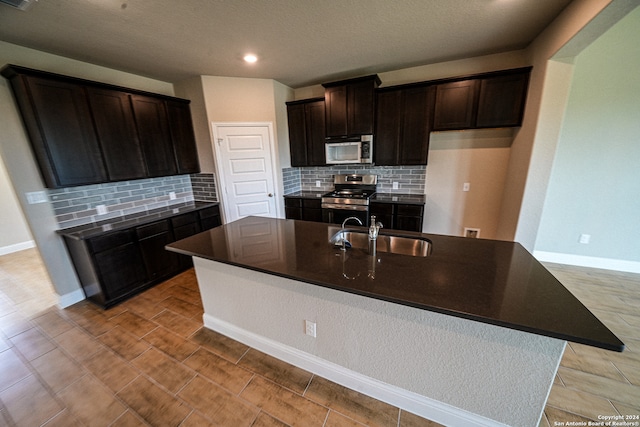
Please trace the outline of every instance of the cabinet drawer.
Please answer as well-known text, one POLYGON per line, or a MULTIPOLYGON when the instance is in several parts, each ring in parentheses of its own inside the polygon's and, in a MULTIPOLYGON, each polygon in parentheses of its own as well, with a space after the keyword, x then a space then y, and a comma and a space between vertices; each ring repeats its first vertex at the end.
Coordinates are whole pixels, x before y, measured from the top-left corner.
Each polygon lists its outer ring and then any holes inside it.
POLYGON ((382 215, 383 214, 387 214, 391 215, 393 211, 393 204, 381 203, 372 203, 370 207, 370 210, 372 214, 382 215))
POLYGON ((200 219, 209 218, 220 215, 219 214, 219 210, 217 206, 213 206, 215 207, 206 208, 198 211, 198 216, 199 214, 200 219))
POLYGON ((303 208, 308 209, 321 209, 321 200, 319 199, 302 199, 302 204, 303 208))
POLYGON ((301 208, 302 206, 302 199, 298 198, 285 198, 285 207, 296 208, 301 208))
POLYGON ((195 211, 191 213, 183 214, 176 217, 171 218, 171 224, 174 229, 182 226, 198 222, 198 215, 195 211))
POLYGON ((119 232, 112 233, 102 236, 93 238, 88 241, 88 245, 93 253, 97 253, 113 248, 124 245, 133 241, 132 235, 130 230, 126 230, 119 232))
POLYGON ((422 216, 423 212, 423 207, 418 205, 408 205, 401 204, 397 205, 397 213, 398 215, 409 216, 422 216))
POLYGON ((136 228, 136 232, 139 239, 143 239, 146 238, 169 231, 169 226, 168 221, 164 220, 147 225, 136 228))

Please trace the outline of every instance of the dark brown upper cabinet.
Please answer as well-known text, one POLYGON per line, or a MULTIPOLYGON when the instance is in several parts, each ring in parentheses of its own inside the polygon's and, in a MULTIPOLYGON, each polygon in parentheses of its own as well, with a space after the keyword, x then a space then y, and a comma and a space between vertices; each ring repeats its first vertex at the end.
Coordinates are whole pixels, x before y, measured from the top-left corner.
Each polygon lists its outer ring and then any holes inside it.
POLYGON ((528 71, 500 76, 484 78, 480 80, 476 127, 481 128, 501 127, 520 126, 522 122, 530 74, 528 71))
POLYGON ((324 98, 314 98, 314 99, 286 102, 287 109, 289 132, 289 137, 291 160, 291 166, 297 167, 304 166, 318 166, 325 165, 325 102, 324 98))
POLYGON ((436 85, 436 94, 433 131, 521 126, 531 67, 518 69, 496 72, 462 78, 452 82, 444 82, 436 85))
POLYGON ((26 68, 8 64, 0 73, 9 80, 45 184, 49 189, 159 176, 199 172, 197 153, 189 108, 189 101, 26 68))
POLYGON ((432 86, 422 85, 409 85, 377 90, 375 143, 374 148, 375 165, 427 165, 429 138, 431 127, 433 102, 435 90, 432 86))
POLYGON ((146 177, 146 170, 133 116, 129 94, 120 91, 88 87, 87 92, 96 131, 101 147, 107 169, 109 180, 116 181, 142 178, 146 177))
POLYGON ((324 84, 325 90, 325 99, 326 137, 337 137, 353 135, 373 134, 374 130, 375 104, 375 89, 382 83, 376 74, 359 78, 324 84))
POLYGON ((47 187, 52 188, 100 183, 108 179, 99 144, 92 123, 92 118, 84 88, 70 83, 42 77, 16 75, 9 77, 15 97, 23 118, 42 177, 47 187))
POLYGON ((153 177, 172 175, 177 174, 177 168, 174 155, 167 112, 164 100, 142 95, 131 95, 131 101, 135 119, 137 131, 146 165, 148 176, 153 177))
POLYGON ((441 84, 436 87, 436 100, 434 116, 434 130, 465 129, 472 128, 474 123, 477 101, 477 80, 471 79, 462 81, 441 84))
POLYGON ((170 129, 178 174, 188 174, 200 172, 199 160, 195 140, 195 136, 192 124, 192 118, 188 101, 175 99, 177 100, 165 100, 169 122, 170 129))

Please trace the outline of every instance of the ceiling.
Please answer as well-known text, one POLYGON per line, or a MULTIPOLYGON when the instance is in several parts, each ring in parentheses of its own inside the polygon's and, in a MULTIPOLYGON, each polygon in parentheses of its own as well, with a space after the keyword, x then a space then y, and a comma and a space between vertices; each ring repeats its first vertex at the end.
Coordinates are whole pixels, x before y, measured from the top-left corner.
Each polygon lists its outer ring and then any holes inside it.
POLYGON ((200 0, 39 0, 24 11, 0 3, 0 40, 70 58, 169 82, 176 82, 199 75, 270 78, 294 88, 351 77, 525 48, 572 0, 200 0), (248 65, 241 58, 248 52, 256 54, 260 61, 248 65))

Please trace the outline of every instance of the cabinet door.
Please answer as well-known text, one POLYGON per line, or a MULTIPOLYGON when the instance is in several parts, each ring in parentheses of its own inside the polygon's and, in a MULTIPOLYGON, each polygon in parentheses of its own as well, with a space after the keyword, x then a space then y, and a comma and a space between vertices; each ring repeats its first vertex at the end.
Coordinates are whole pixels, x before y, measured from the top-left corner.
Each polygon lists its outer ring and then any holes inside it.
POLYGON ((303 216, 302 199, 300 198, 296 198, 286 197, 285 200, 285 215, 286 219, 291 219, 302 220, 303 216))
POLYGON ((114 181, 143 178, 147 175, 133 117, 129 95, 123 92, 112 90, 88 87, 87 91, 96 130, 102 150, 108 174, 109 180, 114 181))
POLYGON ((348 134, 372 134, 374 130, 374 117, 375 113, 374 109, 375 105, 374 99, 375 95, 374 88, 374 81, 372 80, 348 85, 348 98, 347 103, 348 121, 347 130, 348 134))
POLYGON ((168 276, 177 271, 179 267, 176 254, 165 249, 166 245, 172 243, 174 240, 167 221, 162 221, 148 225, 139 227, 136 230, 138 238, 138 242, 149 281, 168 276))
POLYGON ((436 91, 436 101, 434 117, 434 130, 468 129, 473 127, 475 115, 475 106, 477 80, 464 80, 464 81, 442 84, 438 85, 436 91))
POLYGON ((136 123, 137 130, 149 177, 165 176, 176 174, 177 169, 175 163, 169 125, 164 100, 138 95, 131 95, 131 99, 136 123))
POLYGON ((219 206, 215 206, 213 207, 204 209, 199 211, 200 225, 201 232, 221 225, 222 223, 219 206))
POLYGON ((95 132, 84 87, 69 83, 38 77, 24 77, 32 100, 31 106, 26 99, 27 95, 18 89, 15 93, 22 110, 26 107, 32 111, 22 111, 36 120, 25 120, 35 153, 47 187, 54 188, 99 183, 108 180, 99 144, 95 132))
POLYGON ((347 86, 345 85, 326 88, 325 91, 325 106, 326 128, 326 136, 328 137, 343 136, 348 134, 347 117, 347 86))
POLYGON ((529 77, 529 72, 502 76, 485 78, 480 81, 480 90, 476 126, 481 128, 484 127, 498 127, 521 126, 529 77))
POLYGON ((306 221, 323 222, 322 216, 321 201, 320 199, 302 199, 302 219, 306 221))
POLYGON ((398 148, 400 143, 401 131, 401 122, 402 94, 401 90, 379 92, 377 96, 376 131, 374 145, 374 157, 376 165, 396 165, 398 161, 398 148))
POLYGON ((394 229, 395 225, 393 221, 393 204, 383 203, 378 203, 372 202, 370 206, 370 215, 376 216, 376 222, 382 223, 384 228, 389 229, 394 229))
POLYGON ((401 138, 398 151, 398 164, 403 165, 427 165, 429 142, 429 136, 431 129, 430 117, 431 111, 431 104, 428 96, 433 88, 427 87, 421 87, 402 90, 403 104, 401 120, 402 137, 401 138))
MULTIPOLYGON (((128 293, 145 284, 147 278, 139 249, 131 232, 127 230, 93 238, 86 242, 89 250, 92 254, 92 258, 101 289, 104 294, 104 298, 94 295, 100 303, 108 305, 111 301, 128 293)), ((82 259, 73 258, 77 268, 82 265, 82 259)), ((86 294, 96 293, 95 289, 85 290, 86 294)), ((90 285, 91 281, 82 285, 90 285)), ((72 253, 78 255, 77 251, 72 253)))
POLYGON ((95 263, 107 300, 112 300, 134 290, 145 283, 146 277, 139 251, 135 243, 130 243, 95 254, 94 257, 95 263))
POLYGON ((189 104, 185 102, 167 100, 166 105, 169 121, 171 135, 177 166, 177 172, 180 174, 188 174, 200 172, 198 155, 189 104))
POLYGON ((292 105, 287 105, 289 136, 291 163, 293 167, 307 166, 307 146, 306 142, 307 134, 305 120, 305 104, 294 104, 292 105))
POLYGON ((306 166, 321 166, 326 164, 325 155, 325 101, 316 101, 305 104, 306 147, 307 155, 307 159, 306 166))

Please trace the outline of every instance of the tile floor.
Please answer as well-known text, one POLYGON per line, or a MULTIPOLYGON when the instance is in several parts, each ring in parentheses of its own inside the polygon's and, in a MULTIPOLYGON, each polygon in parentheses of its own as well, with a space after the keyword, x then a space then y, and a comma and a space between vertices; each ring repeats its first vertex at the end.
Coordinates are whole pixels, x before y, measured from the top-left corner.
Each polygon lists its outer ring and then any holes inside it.
MULTIPOLYGON (((85 301, 62 311, 55 306, 57 300, 35 249, 0 257, 0 426, 140 426, 144 425, 217 426, 433 426, 437 424, 337 385, 327 380, 279 361, 237 342, 202 328, 202 309, 193 271, 183 273, 110 310, 104 311, 85 301)), ((598 415, 640 415, 640 275, 548 264, 549 269, 628 345, 624 353, 615 353, 571 343, 567 347, 540 426, 554 426, 558 422, 597 420, 598 415)))

